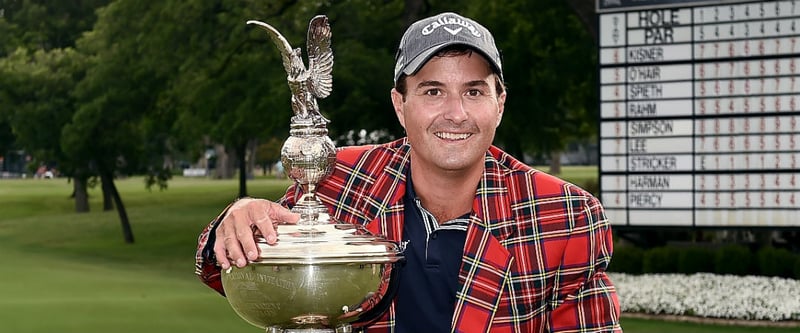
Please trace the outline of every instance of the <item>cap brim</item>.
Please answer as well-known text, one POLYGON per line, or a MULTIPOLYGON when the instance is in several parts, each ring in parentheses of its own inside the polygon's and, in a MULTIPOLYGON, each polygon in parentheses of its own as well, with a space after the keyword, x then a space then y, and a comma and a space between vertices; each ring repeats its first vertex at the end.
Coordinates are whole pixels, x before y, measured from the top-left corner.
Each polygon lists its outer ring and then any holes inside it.
MULTIPOLYGON (((435 46, 421 53, 407 64, 400 73, 407 75, 412 75, 419 71, 423 65, 439 51, 449 46, 456 45, 464 45, 469 47, 474 51, 483 56, 484 58, 497 73, 502 73, 500 68, 498 68, 490 55, 488 55, 477 46, 463 41, 451 41, 435 46)), ((394 80, 398 80, 400 75, 394 80)))
POLYGON ((451 45, 458 44, 453 42, 449 42, 447 43, 441 44, 431 48, 421 53, 416 57, 409 62, 402 70, 402 74, 408 75, 412 75, 418 71, 434 54, 446 47, 451 45))

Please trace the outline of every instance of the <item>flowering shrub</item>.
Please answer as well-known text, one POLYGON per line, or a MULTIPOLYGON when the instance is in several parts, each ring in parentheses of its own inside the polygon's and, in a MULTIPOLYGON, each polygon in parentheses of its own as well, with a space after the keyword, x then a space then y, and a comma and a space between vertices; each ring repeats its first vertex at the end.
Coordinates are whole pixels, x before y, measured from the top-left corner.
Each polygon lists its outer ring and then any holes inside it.
POLYGON ((609 272, 609 275, 617 289, 622 311, 655 314, 684 315, 733 319, 783 321, 781 320, 800 320, 800 280, 772 277, 719 275, 707 273, 698 273, 689 275, 679 274, 652 274, 636 275, 609 272))

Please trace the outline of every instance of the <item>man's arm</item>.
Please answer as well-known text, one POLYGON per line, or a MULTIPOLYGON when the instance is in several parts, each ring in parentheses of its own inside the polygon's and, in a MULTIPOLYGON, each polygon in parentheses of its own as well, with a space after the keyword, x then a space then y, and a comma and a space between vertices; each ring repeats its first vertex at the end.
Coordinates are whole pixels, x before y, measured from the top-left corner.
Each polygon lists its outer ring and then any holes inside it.
MULTIPOLYGON (((299 214, 292 213, 285 207, 277 203, 263 199, 243 198, 233 202, 203 230, 198 238, 195 272, 203 282, 224 296, 220 275, 222 270, 232 266, 243 267, 250 261, 258 258, 258 249, 255 239, 255 233, 260 233, 266 240, 267 244, 274 244, 277 240, 277 233, 275 229, 275 224, 282 223, 296 223, 299 218, 299 214)), ((292 203, 291 197, 287 194, 280 202, 284 204, 292 203)))

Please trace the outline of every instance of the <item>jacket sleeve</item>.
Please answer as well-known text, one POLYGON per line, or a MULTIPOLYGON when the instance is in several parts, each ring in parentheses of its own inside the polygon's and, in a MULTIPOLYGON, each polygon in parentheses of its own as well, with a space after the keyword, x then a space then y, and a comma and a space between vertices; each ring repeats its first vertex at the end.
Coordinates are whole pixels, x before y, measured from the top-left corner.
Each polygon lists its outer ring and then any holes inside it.
POLYGON ((599 200, 587 193, 588 199, 583 207, 576 213, 572 222, 574 227, 564 250, 556 280, 557 281, 551 302, 552 310, 547 320, 551 332, 622 332, 619 322, 620 308, 616 290, 606 273, 606 269, 611 260, 612 250, 612 239, 611 228, 599 200))
POLYGON ((224 291, 221 282, 221 278, 220 274, 221 268, 217 263, 213 248, 215 240, 215 232, 216 227, 226 214, 235 201, 228 205, 225 209, 204 228, 198 238, 198 245, 196 255, 195 272, 199 277, 201 281, 224 296, 224 291))

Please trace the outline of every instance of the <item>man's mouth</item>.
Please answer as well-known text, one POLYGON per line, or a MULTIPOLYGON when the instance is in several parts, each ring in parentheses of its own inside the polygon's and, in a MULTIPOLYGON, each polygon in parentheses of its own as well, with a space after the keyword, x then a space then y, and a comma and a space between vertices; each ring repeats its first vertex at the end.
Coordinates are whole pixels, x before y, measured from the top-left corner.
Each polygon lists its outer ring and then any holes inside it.
POLYGON ((467 133, 461 133, 441 132, 438 132, 434 133, 436 137, 446 140, 464 140, 470 137, 473 134, 467 133))

